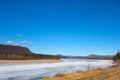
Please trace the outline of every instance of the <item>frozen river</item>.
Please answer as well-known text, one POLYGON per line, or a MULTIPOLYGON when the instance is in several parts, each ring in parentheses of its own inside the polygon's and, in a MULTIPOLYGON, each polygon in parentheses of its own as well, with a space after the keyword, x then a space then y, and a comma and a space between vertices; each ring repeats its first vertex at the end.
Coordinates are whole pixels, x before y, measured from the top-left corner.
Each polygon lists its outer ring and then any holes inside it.
POLYGON ((83 60, 67 59, 63 59, 63 62, 49 63, 37 63, 31 64, 33 63, 25 64, 0 64, 0 80, 42 80, 42 77, 54 76, 55 74, 60 73, 74 72, 77 71, 84 71, 88 69, 88 66, 92 68, 102 67, 100 68, 102 68, 113 65, 111 60, 83 60))

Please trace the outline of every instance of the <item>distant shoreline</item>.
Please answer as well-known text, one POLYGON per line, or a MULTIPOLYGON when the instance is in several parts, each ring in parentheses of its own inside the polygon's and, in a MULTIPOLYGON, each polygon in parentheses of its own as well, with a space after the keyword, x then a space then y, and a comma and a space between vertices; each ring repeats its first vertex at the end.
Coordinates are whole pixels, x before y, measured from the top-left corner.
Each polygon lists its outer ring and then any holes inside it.
POLYGON ((21 63, 46 63, 57 62, 61 62, 62 60, 57 59, 59 60, 55 59, 41 59, 39 60, 0 60, 0 64, 8 64, 21 63))

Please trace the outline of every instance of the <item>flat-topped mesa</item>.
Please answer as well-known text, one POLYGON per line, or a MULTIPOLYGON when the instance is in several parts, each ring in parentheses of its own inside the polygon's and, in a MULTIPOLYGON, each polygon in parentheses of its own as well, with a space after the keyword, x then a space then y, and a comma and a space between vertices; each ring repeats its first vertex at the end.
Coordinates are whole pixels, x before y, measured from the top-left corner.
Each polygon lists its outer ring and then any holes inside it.
POLYGON ((12 54, 10 53, 15 54, 32 54, 32 53, 28 48, 19 46, 6 45, 0 44, 0 54, 12 54))

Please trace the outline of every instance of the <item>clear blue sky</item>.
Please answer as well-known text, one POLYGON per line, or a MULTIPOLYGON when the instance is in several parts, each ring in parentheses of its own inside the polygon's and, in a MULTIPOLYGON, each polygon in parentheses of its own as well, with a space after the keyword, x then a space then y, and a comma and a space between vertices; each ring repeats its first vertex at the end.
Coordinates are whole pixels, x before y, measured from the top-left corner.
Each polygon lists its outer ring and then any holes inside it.
POLYGON ((108 55, 115 54, 120 47, 120 0, 0 0, 0 43, 3 44, 20 45, 28 47, 31 51, 39 53, 50 54, 57 54, 74 55, 78 55, 99 54, 103 54, 108 55))

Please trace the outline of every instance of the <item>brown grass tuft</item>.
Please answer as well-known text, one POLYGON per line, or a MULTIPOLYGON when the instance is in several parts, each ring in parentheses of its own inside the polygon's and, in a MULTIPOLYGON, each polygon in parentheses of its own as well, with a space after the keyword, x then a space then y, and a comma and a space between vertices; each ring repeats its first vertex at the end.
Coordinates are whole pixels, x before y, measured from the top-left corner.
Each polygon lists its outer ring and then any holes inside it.
POLYGON ((63 73, 59 73, 54 76, 56 77, 62 77, 66 75, 63 73))

